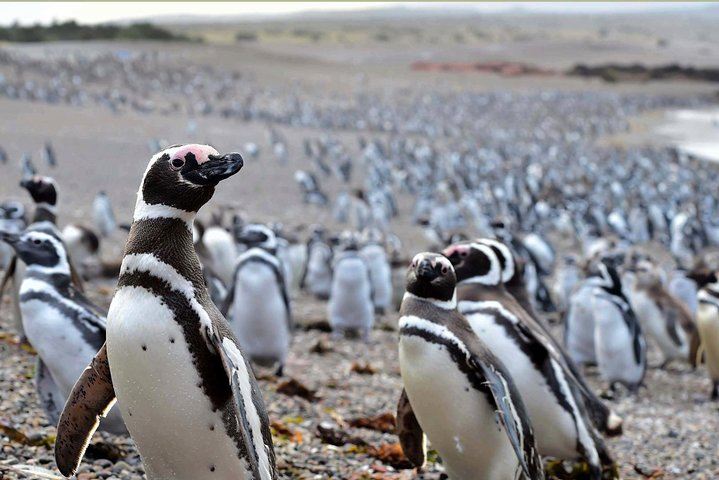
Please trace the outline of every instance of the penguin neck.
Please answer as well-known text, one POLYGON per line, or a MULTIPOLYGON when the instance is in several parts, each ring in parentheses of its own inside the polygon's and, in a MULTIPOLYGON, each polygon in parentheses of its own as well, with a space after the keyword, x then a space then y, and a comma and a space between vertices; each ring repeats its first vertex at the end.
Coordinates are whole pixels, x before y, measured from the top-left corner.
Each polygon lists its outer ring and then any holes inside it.
POLYGON ((36 208, 33 216, 32 223, 45 222, 49 222, 53 224, 56 224, 57 209, 56 205, 52 205, 46 202, 36 203, 36 208))
POLYGON ((506 294, 506 290, 502 284, 496 285, 485 285, 480 283, 463 281, 457 285, 457 296, 460 301, 481 301, 489 299, 495 299, 502 294, 506 294))
POLYGON ((71 281, 71 274, 69 265, 65 259, 64 259, 57 265, 50 267, 33 264, 27 265, 27 271, 26 275, 28 278, 45 279, 51 277, 53 285, 57 287, 64 287, 69 285, 71 281))

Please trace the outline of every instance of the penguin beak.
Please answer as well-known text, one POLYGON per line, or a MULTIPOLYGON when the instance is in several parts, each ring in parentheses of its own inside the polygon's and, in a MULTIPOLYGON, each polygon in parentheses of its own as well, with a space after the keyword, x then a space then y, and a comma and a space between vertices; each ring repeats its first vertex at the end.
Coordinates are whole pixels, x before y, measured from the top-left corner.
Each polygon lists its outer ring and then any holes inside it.
POLYGON ((215 186, 221 181, 237 173, 243 166, 243 157, 238 153, 230 153, 219 156, 209 156, 208 160, 191 170, 182 172, 183 177, 195 184, 204 186, 208 185, 215 186))
POLYGON ((19 235, 8 232, 0 231, 0 241, 2 241, 11 245, 12 245, 16 244, 19 240, 19 235))
POLYGON ((438 274, 435 270, 430 260, 428 259, 423 259, 418 265, 415 270, 417 277, 430 281, 437 278, 438 274))

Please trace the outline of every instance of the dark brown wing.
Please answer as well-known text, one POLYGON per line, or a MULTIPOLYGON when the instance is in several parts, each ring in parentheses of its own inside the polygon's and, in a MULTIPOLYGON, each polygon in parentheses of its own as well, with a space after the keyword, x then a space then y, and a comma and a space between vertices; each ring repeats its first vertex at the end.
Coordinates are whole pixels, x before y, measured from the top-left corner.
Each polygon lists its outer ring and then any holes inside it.
POLYGON ((116 397, 112 383, 105 343, 76 383, 65 405, 58 424, 55 451, 56 462, 61 473, 67 477, 74 475, 92 436, 99 425, 100 418, 105 416, 115 402, 116 397))
POLYGON ((400 396, 397 408, 396 425, 396 432, 399 438, 402 449, 405 455, 415 467, 422 468, 426 462, 426 437, 421 427, 418 422, 408 398, 405 390, 403 389, 400 396))

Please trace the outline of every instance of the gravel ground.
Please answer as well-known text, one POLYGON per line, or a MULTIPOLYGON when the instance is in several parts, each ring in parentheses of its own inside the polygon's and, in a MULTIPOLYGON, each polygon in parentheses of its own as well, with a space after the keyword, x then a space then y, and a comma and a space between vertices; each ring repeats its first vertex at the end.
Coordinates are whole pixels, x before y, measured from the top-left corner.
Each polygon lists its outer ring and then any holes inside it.
MULTIPOLYGON (((402 459, 392 455, 397 441, 395 434, 350 426, 356 419, 393 413, 401 387, 394 328, 396 315, 380 318, 368 344, 351 340, 333 341, 328 333, 315 329, 300 329, 295 336, 285 378, 279 379, 258 371, 275 434, 275 446, 281 478, 309 479, 333 478, 354 479, 377 478, 399 479, 410 478, 439 479, 442 471, 441 463, 434 455, 422 475, 402 467, 402 459), (308 388, 315 398, 292 395, 293 379, 308 388)), ((609 441, 610 447, 620 465, 623 478, 710 479, 718 477, 719 404, 708 401, 708 382, 703 371, 693 372, 682 364, 672 364, 668 370, 649 369, 645 386, 635 398, 621 396, 611 404, 625 420, 624 436, 609 441)), ((38 473, 17 473, 20 465, 41 467, 56 473, 52 444, 55 428, 49 425, 37 402, 33 381, 34 355, 12 342, 7 326, 8 304, 6 298, 0 313, 0 422, 4 427, 13 427, 26 436, 25 443, 40 442, 40 446, 31 446, 10 437, 8 433, 0 434, 3 444, 0 460, 0 479, 41 478, 38 473)), ((77 478, 142 479, 142 466, 131 439, 96 433, 93 443, 115 445, 121 452, 115 462, 102 458, 83 461, 77 478)), ((325 304, 302 296, 294 304, 296 319, 305 326, 325 319, 325 304)), ((91 297, 99 304, 107 306, 111 297, 112 285, 92 284, 89 288, 91 297)), ((588 379, 598 389, 602 388, 594 372, 588 371, 588 379)), ((656 352, 650 353, 651 364, 659 364, 656 352)), ((384 426, 393 419, 383 415, 384 426)))

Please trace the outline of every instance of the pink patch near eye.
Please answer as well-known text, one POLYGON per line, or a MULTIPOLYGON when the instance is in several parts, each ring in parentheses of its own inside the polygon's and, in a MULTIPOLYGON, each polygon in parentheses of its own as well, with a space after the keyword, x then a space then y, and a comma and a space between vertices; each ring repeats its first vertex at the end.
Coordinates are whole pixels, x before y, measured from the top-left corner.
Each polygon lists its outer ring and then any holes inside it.
POLYGON ((219 156, 219 152, 212 147, 207 145, 193 144, 189 144, 178 148, 172 158, 180 158, 184 159, 188 153, 192 153, 195 157, 198 164, 205 163, 210 155, 219 156))

